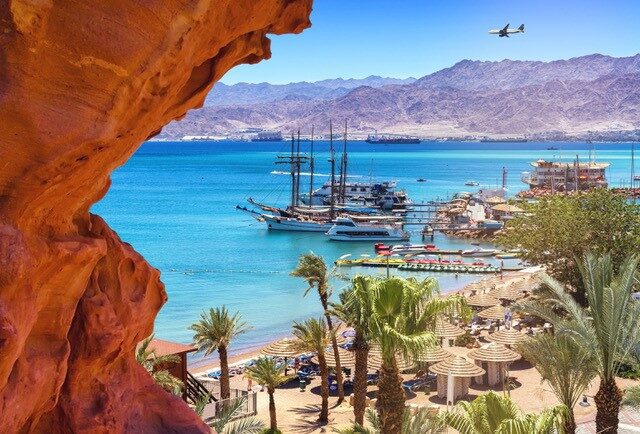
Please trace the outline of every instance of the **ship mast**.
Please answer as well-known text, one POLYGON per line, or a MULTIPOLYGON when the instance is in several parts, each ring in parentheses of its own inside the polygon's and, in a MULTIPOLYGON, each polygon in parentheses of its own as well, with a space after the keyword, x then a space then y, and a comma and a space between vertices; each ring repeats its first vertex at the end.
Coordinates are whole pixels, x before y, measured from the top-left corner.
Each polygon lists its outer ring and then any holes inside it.
POLYGON ((297 136, 297 140, 296 161, 297 176, 296 183, 296 194, 295 198, 296 202, 296 206, 299 206, 300 192, 301 162, 300 155, 300 131, 298 128, 297 136))
POLYGON ((331 169, 330 190, 331 194, 330 199, 330 218, 332 221, 335 217, 335 195, 334 191, 335 181, 335 153, 333 145, 333 140, 332 123, 330 119, 330 157, 329 161, 331 164, 331 169))
POLYGON ((311 133, 310 156, 310 174, 309 195, 309 199, 308 204, 310 208, 312 205, 313 186, 314 176, 314 126, 312 125, 311 133))
POLYGON ((343 140, 343 151, 341 165, 341 194, 340 192, 341 199, 341 203, 344 203, 346 199, 346 194, 347 172, 347 121, 345 118, 345 126, 343 140))
POLYGON ((296 190, 295 185, 296 187, 296 172, 295 168, 294 147, 295 142, 294 139, 294 135, 292 131, 291 136, 291 158, 290 156, 291 164, 291 183, 292 181, 291 190, 291 206, 292 214, 295 210, 295 206, 296 190))

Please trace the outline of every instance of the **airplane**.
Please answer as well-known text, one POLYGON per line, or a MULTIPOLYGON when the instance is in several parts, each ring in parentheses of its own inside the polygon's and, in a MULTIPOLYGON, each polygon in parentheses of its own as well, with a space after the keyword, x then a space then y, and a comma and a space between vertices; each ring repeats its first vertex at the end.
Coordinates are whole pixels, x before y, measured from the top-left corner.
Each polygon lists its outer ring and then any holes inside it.
POLYGON ((509 28, 509 24, 507 24, 504 28, 499 30, 495 29, 489 31, 489 34, 498 34, 500 38, 501 37, 509 37, 509 34, 524 33, 524 24, 523 24, 516 29, 511 29, 509 28))

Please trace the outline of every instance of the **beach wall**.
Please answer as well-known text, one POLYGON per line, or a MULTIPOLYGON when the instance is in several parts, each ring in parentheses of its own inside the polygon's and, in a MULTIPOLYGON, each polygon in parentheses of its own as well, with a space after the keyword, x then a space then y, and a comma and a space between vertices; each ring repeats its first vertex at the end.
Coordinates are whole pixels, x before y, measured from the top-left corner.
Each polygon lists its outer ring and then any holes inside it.
POLYGON ((136 2, 127 0, 88 1, 4 0, 0 8, 0 424, 3 432, 210 432, 182 400, 161 390, 134 359, 135 344, 151 333, 155 316, 167 298, 158 272, 114 233, 100 217, 90 214, 88 209, 108 191, 111 171, 125 163, 144 140, 155 135, 170 121, 184 116, 188 109, 201 106, 208 91, 225 72, 239 64, 254 63, 271 56, 267 34, 297 33, 309 26, 311 0, 159 0, 136 2))

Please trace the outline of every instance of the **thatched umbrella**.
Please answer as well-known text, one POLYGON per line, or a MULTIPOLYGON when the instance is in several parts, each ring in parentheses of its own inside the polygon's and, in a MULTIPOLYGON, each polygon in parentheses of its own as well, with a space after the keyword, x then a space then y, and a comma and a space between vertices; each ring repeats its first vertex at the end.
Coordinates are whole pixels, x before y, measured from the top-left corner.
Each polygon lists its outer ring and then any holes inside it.
POLYGON ((524 293, 517 288, 512 286, 503 286, 492 290, 488 293, 495 298, 500 299, 506 299, 504 300, 514 301, 524 297, 524 293))
MULTIPOLYGON (((342 367, 355 367, 355 352, 351 351, 342 348, 338 348, 338 353, 342 367)), ((335 358, 334 353, 332 348, 328 348, 325 353, 326 362, 329 367, 335 367, 335 358)), ((314 363, 318 364, 320 363, 316 355, 311 359, 314 363)))
POLYGON ((261 350, 262 354, 275 357, 281 357, 286 358, 295 357, 303 353, 295 348, 295 340, 293 339, 285 338, 280 340, 273 342, 268 345, 261 350))
POLYGON ((495 298, 494 296, 487 293, 482 293, 474 295, 467 297, 467 302, 470 306, 477 307, 487 307, 494 306, 500 303, 499 299, 495 298))
POLYGON ((478 316, 486 319, 497 320, 504 320, 505 312, 509 309, 500 305, 496 305, 478 312, 478 316))
POLYGON ((469 352, 468 357, 476 361, 477 365, 485 369, 486 374, 475 378, 475 382, 479 384, 487 384, 491 386, 502 384, 505 380, 508 366, 509 363, 522 358, 519 354, 503 345, 493 342, 489 344, 469 352))
POLYGON ((440 317, 439 316, 436 320, 434 332, 437 338, 440 338, 442 343, 446 342, 449 343, 449 339, 466 334, 464 330, 458 327, 453 325, 448 321, 440 317))
POLYGON ((441 362, 442 361, 454 357, 453 354, 445 350, 440 347, 433 347, 425 350, 421 352, 417 358, 418 361, 429 364, 441 362))
POLYGON ((454 356, 456 357, 446 359, 430 367, 429 370, 437 375, 437 391, 440 398, 447 398, 447 381, 448 375, 454 376, 454 396, 449 398, 455 399, 466 396, 468 392, 469 386, 472 378, 484 374, 485 370, 470 362, 465 358, 461 356, 454 356))
POLYGON ((512 346, 528 338, 526 335, 512 328, 507 329, 503 329, 492 333, 487 336, 486 339, 493 342, 509 346, 512 346))
POLYGON ((296 357, 303 353, 300 351, 295 349, 295 340, 287 338, 285 338, 271 343, 261 350, 261 353, 268 356, 276 357, 280 357, 284 358, 285 368, 285 376, 288 370, 288 366, 287 362, 289 358, 296 357))

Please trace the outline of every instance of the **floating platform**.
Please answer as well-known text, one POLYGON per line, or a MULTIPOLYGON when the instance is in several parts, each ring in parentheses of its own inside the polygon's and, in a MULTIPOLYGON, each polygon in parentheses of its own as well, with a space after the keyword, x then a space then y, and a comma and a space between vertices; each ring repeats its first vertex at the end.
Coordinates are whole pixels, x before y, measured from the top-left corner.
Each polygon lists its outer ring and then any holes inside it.
POLYGON ((458 273, 500 273, 500 267, 486 264, 453 263, 408 261, 403 259, 382 257, 374 258, 344 259, 335 261, 335 266, 340 266, 385 267, 394 268, 405 271, 439 272, 458 273))

